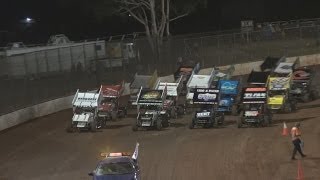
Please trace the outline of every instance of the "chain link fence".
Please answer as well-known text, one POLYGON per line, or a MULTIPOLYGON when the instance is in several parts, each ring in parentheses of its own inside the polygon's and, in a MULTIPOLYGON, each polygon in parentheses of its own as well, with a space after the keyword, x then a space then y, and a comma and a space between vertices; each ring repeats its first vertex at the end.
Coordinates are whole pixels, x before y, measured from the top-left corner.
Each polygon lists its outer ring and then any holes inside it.
MULTIPOLYGON (((144 38, 138 38, 127 41, 134 44, 135 58, 116 67, 112 67, 105 54, 98 55, 105 47, 96 48, 96 46, 87 51, 85 46, 72 48, 67 47, 45 51, 41 51, 26 53, 20 57, 13 57, 5 59, 0 59, 1 63, 0 69, 2 73, 8 71, 24 75, 19 78, 3 77, 0 80, 0 94, 1 98, 0 105, 0 114, 8 113, 29 106, 57 98, 75 94, 77 89, 86 90, 91 90, 99 87, 100 83, 117 83, 124 79, 130 82, 136 72, 143 74, 150 74, 157 68, 159 75, 170 74, 175 71, 178 58, 181 58, 186 61, 200 62, 204 68, 208 67, 242 63, 263 59, 268 56, 294 56, 320 53, 320 25, 311 25, 313 26, 295 27, 278 29, 274 31, 268 30, 263 30, 245 33, 237 32, 226 34, 198 34, 194 36, 189 35, 173 37, 165 39, 160 49, 160 53, 156 57, 153 53, 148 39, 144 38), (77 66, 76 62, 83 62, 83 66, 77 66), (44 76, 37 76, 40 74, 44 76)), ((105 39, 104 44, 108 46, 109 41, 105 39)))
MULTIPOLYGON (((236 33, 197 37, 185 38, 172 38, 169 40, 165 41, 161 54, 160 62, 157 67, 160 72, 167 73, 173 72, 176 63, 179 57, 188 61, 190 60, 201 63, 203 67, 209 67, 248 62, 263 59, 268 56, 273 56, 277 57, 282 56, 295 56, 319 53, 320 31, 320 26, 316 25, 316 26, 299 27, 291 28, 284 28, 274 32, 262 30, 245 33, 238 32, 236 33)), ((147 53, 139 52, 145 56, 141 57, 146 63, 152 59, 152 55, 148 55, 147 53)), ((139 51, 146 51, 150 54, 151 49, 139 48, 139 51)), ((144 43, 148 43, 145 40, 144 43)))

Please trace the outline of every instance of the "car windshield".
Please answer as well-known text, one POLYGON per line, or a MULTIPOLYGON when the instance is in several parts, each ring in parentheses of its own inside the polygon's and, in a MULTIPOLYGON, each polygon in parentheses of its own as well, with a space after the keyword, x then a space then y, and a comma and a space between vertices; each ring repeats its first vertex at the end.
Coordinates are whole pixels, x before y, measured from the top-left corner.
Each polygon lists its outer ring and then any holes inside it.
POLYGON ((129 162, 119 162, 117 163, 108 163, 100 164, 96 170, 95 174, 99 176, 104 175, 114 175, 129 174, 134 172, 134 168, 132 164, 129 162))

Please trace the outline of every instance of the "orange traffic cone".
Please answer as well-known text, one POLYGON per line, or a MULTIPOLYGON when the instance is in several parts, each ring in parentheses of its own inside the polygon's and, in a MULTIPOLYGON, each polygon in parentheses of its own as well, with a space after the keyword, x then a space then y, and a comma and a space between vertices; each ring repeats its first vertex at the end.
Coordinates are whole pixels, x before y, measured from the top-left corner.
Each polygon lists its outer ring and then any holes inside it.
POLYGON ((297 176, 297 180, 304 180, 304 175, 303 170, 301 165, 301 161, 299 159, 298 161, 298 170, 297 174, 298 172, 297 176))
POLYGON ((288 129, 286 124, 284 121, 283 125, 283 129, 282 134, 283 136, 287 136, 288 134, 288 129))

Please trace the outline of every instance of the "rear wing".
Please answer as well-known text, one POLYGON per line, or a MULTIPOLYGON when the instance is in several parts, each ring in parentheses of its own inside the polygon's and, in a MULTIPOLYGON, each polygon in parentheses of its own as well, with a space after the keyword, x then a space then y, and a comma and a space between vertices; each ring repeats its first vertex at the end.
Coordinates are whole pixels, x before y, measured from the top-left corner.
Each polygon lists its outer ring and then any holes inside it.
POLYGON ((109 97, 114 98, 119 97, 123 94, 125 86, 125 81, 122 81, 121 84, 117 85, 101 85, 100 90, 104 98, 105 97, 109 97))
POLYGON ((229 80, 232 76, 235 70, 235 66, 234 65, 230 65, 228 69, 224 70, 221 70, 216 68, 216 73, 214 79, 214 81, 223 80, 229 80))
POLYGON ((238 93, 239 83, 241 82, 234 80, 220 80, 219 83, 219 89, 221 94, 232 95, 237 95, 238 93))
POLYGON ((251 71, 251 72, 248 77, 247 82, 250 85, 267 86, 268 78, 270 74, 270 72, 269 71, 263 72, 251 71))
POLYGON ((192 80, 192 78, 193 76, 198 74, 200 70, 200 63, 197 63, 192 72, 192 75, 191 73, 189 80, 188 78, 187 86, 187 88, 192 80))
POLYGON ((141 86, 145 88, 150 88, 149 86, 151 82, 150 82, 153 76, 154 78, 155 74, 156 76, 158 75, 154 73, 153 75, 140 75, 136 73, 133 80, 130 84, 130 88, 131 90, 136 89, 140 89, 141 86))
POLYGON ((293 73, 293 81, 296 82, 307 82, 311 80, 314 74, 313 73, 310 69, 304 68, 297 68, 299 69, 295 69, 293 73))
POLYGON ((100 100, 101 102, 102 96, 102 94, 100 90, 98 93, 90 92, 80 92, 79 89, 78 89, 72 101, 72 105, 75 107, 87 107, 94 108, 98 107, 100 100))
POLYGON ((262 72, 269 71, 273 71, 280 62, 285 62, 286 57, 285 59, 285 57, 277 58, 268 56, 260 66, 260 68, 262 72))
POLYGON ((153 88, 158 78, 158 74, 156 69, 148 81, 148 88, 153 88))
POLYGON ((285 90, 290 88, 291 82, 291 78, 287 77, 269 77, 268 82, 268 89, 271 90, 285 90))
POLYGON ((166 98, 167 92, 167 88, 166 88, 162 90, 154 90, 141 87, 139 92, 138 95, 136 102, 137 105, 155 105, 159 106, 163 105, 164 102, 166 98))
POLYGON ((211 72, 207 75, 201 75, 193 73, 191 77, 189 79, 187 83, 187 88, 197 88, 195 87, 204 88, 210 88, 211 84, 217 73, 217 70, 214 68, 212 68, 211 72))
POLYGON ((219 100, 219 91, 218 89, 206 88, 199 88, 195 89, 193 97, 193 104, 209 104, 207 105, 213 104, 217 104, 219 100))
POLYGON ((243 89, 243 92, 242 96, 241 101, 243 104, 262 104, 266 103, 267 97, 267 88, 265 87, 255 88, 247 87, 243 89))
POLYGON ((180 91, 182 88, 182 76, 176 81, 178 82, 172 83, 164 82, 158 81, 158 82, 155 89, 158 90, 165 90, 163 89, 167 88, 167 96, 178 96, 180 92, 180 91))
POLYGON ((291 76, 293 72, 295 65, 295 63, 293 62, 282 62, 278 64, 276 68, 272 71, 272 76, 281 75, 287 76, 291 76))

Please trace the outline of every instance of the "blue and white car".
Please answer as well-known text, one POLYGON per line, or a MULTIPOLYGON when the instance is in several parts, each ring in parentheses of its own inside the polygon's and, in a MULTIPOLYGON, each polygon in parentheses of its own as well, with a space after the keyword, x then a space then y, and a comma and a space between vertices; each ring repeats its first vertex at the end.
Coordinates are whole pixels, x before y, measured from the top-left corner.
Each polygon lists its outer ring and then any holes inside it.
POLYGON ((89 173, 89 176, 93 176, 93 180, 139 180, 141 179, 140 174, 140 170, 138 164, 137 157, 138 159, 138 153, 139 143, 137 143, 136 146, 135 150, 132 156, 130 154, 121 152, 119 153, 103 153, 100 155, 105 157, 105 158, 99 162, 95 170, 94 171, 89 173))

